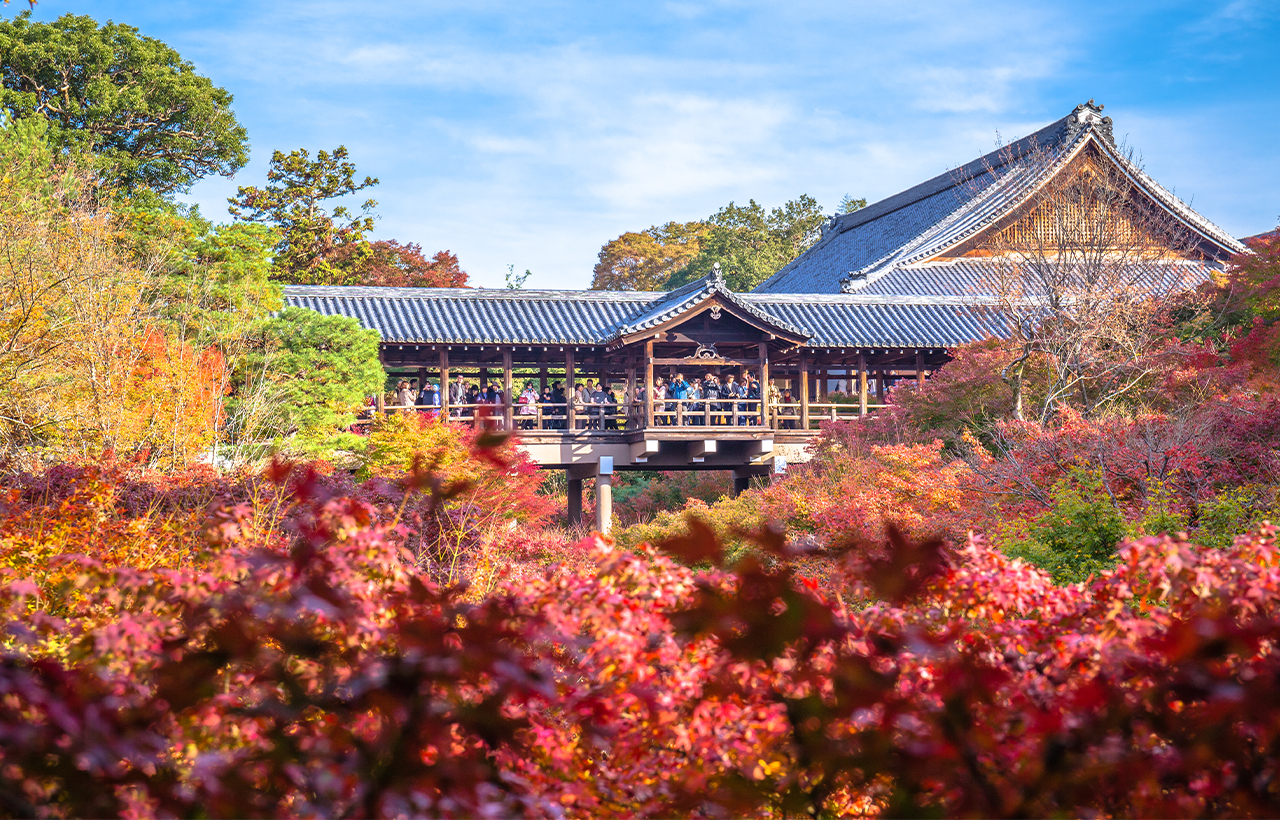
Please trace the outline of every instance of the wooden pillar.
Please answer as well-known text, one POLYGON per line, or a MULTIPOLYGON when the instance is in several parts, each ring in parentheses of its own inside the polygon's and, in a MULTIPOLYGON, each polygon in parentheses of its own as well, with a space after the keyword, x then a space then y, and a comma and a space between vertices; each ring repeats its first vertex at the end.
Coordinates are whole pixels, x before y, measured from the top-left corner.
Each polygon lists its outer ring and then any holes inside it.
POLYGON ((876 391, 877 403, 884 404, 885 399, 886 379, 886 374, 883 369, 876 372, 876 391))
POLYGON ((921 351, 917 350, 915 354, 916 374, 917 383, 919 387, 923 387, 925 378, 923 355, 921 351))
POLYGON ((546 389, 548 382, 548 368, 544 365, 540 368, 539 375, 539 393, 546 389))
POLYGON ((864 417, 868 411, 868 387, 866 353, 860 350, 858 354, 859 410, 859 414, 864 417))
POLYGON ((376 395, 375 400, 375 409, 378 414, 385 414, 385 392, 379 387, 379 391, 376 395))
POLYGON ((582 499, 583 479, 570 476, 567 479, 567 516, 569 525, 572 526, 582 523, 582 499))
POLYGON ((633 429, 635 425, 634 411, 634 407, 636 387, 636 368, 633 366, 628 366, 625 370, 626 388, 625 386, 624 406, 621 413, 621 417, 626 420, 626 429, 633 429))
POLYGON ((759 370, 758 376, 760 384, 761 400, 760 412, 761 416, 761 422, 763 426, 771 426, 768 406, 770 381, 768 350, 767 342, 760 342, 758 348, 759 370))
MULTIPOLYGON (((566 366, 565 393, 567 405, 566 410, 566 430, 571 431, 576 430, 576 425, 574 405, 575 375, 575 364, 573 350, 566 350, 566 366)), ((578 489, 578 520, 581 520, 581 484, 579 480, 578 489)))
POLYGON ((608 535, 611 529, 612 510, 611 483, 613 468, 613 457, 602 457, 598 462, 595 481, 596 521, 596 530, 602 534, 608 535))
POLYGON ((512 388, 513 384, 512 363, 512 350, 506 349, 502 353, 503 371, 503 394, 504 398, 503 417, 503 423, 504 429, 509 431, 513 429, 513 405, 512 388))
POLYGON ((799 359, 799 375, 801 414, 801 429, 806 431, 810 430, 809 391, 810 382, 808 370, 808 359, 807 354, 801 353, 799 359))
POLYGON ((816 393, 819 402, 825 402, 828 395, 828 385, 829 371, 825 368, 818 370, 817 377, 816 393))
POLYGON ((449 390, 450 386, 449 381, 450 376, 449 371, 449 359, 447 349, 442 349, 439 354, 440 388, 441 416, 447 418, 449 407, 449 390))
POLYGON ((648 339, 645 344, 644 354, 645 358, 645 427, 651 429, 654 425, 654 384, 653 339, 648 339))

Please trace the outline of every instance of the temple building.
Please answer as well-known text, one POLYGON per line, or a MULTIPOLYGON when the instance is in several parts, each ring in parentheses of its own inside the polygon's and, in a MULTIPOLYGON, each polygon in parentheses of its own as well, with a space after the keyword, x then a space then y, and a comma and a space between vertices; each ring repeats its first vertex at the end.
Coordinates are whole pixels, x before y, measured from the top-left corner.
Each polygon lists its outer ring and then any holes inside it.
POLYGON ((1104 213, 1109 223, 1099 256, 1117 260, 1141 278, 1172 290, 1202 281, 1244 247, 1143 173, 1113 141, 1111 120, 1091 100, 1042 130, 945 174, 854 212, 830 218, 815 245, 748 294, 731 292, 717 272, 671 292, 442 289, 287 286, 285 304, 354 318, 381 334, 381 355, 388 372, 445 385, 461 374, 468 382, 498 382, 506 402, 496 409, 444 404, 443 414, 498 425, 518 431, 523 445, 540 465, 569 472, 571 516, 580 511, 581 480, 595 478, 607 529, 609 476, 617 469, 718 469, 734 471, 736 489, 788 462, 806 459, 806 443, 827 419, 864 415, 882 406, 886 388, 899 379, 924 380, 958 344, 1010 333, 1006 310, 1013 299, 1035 300, 1035 293, 1008 291, 1009 269, 1066 257, 1061 238, 1104 213), (682 375, 689 382, 707 375, 757 379, 760 400, 654 399, 656 386, 682 375), (585 379, 616 388, 606 405, 539 404, 531 409, 514 401, 524 384, 576 386, 585 379), (1099 189, 1098 180, 1120 181, 1124 200, 1117 206, 1078 193, 1099 189))

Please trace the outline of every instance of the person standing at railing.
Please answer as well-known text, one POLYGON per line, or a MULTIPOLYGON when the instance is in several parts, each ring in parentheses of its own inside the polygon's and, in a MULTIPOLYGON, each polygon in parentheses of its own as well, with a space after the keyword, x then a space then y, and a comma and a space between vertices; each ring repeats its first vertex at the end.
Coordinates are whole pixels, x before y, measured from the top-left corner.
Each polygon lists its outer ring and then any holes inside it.
POLYGON ((589 407, 589 419, 587 429, 600 430, 604 406, 608 400, 607 395, 600 386, 592 382, 588 382, 586 387, 587 395, 587 403, 589 407))
MULTIPOLYGON (((746 419, 744 413, 748 406, 739 401, 736 406, 732 403, 725 405, 726 411, 726 424, 737 426, 746 424, 746 419)), ((734 398, 745 398, 746 393, 744 385, 738 382, 733 374, 728 374, 721 389, 722 396, 734 398)))
POLYGON ((397 385, 393 398, 394 405, 398 408, 410 408, 414 406, 416 396, 416 392, 411 387, 409 382, 401 380, 397 385))
POLYGON ((666 414, 667 408, 665 401, 668 396, 668 386, 665 380, 659 377, 655 379, 654 388, 654 420, 656 425, 666 425, 671 423, 669 418, 666 414))
POLYGON ((426 383, 418 394, 415 405, 419 408, 419 412, 428 412, 433 418, 438 415, 440 408, 440 392, 438 387, 430 383, 426 383))
POLYGON ((556 429, 556 423, 553 417, 555 414, 554 408, 550 407, 554 400, 551 386, 543 386, 538 398, 538 403, 541 408, 542 420, 541 419, 540 429, 556 429))
POLYGON ((700 426, 705 424, 706 420, 705 414, 706 406, 703 400, 703 383, 696 379, 689 384, 687 395, 689 400, 687 407, 693 412, 686 416, 686 423, 693 426, 700 426))
POLYGON ((792 405, 796 402, 789 387, 782 391, 781 398, 781 405, 778 410, 778 414, 781 418, 781 427, 784 429, 797 429, 797 422, 795 417, 797 414, 797 408, 792 405))
POLYGON ((713 426, 723 422, 723 418, 720 414, 723 408, 720 402, 712 400, 721 398, 722 394, 720 382, 716 375, 708 372, 703 379, 702 388, 703 397, 708 400, 706 404, 707 412, 706 423, 713 426))
POLYGON ((761 406, 761 387, 754 374, 748 371, 744 377, 746 381, 743 390, 747 402, 739 406, 748 413, 744 418, 743 423, 755 426, 760 424, 761 406))
POLYGON ((527 382, 523 391, 517 400, 518 406, 518 414, 521 418, 520 425, 522 429, 533 429, 537 412, 538 394, 532 382, 527 382))
POLYGON ((623 400, 619 391, 615 388, 607 389, 602 384, 602 391, 605 397, 604 420, 605 418, 605 429, 610 430, 620 430, 618 422, 618 410, 623 400))
POLYGON ((552 429, 565 429, 567 412, 565 391, 562 382, 556 381, 552 386, 550 402, 555 405, 550 411, 553 416, 558 417, 551 424, 552 429))
POLYGON ((464 404, 469 403, 467 386, 464 379, 463 375, 458 374, 454 382, 450 383, 448 387, 449 404, 452 409, 450 414, 456 417, 460 415, 462 411, 458 408, 464 404))
POLYGON ((575 415, 575 427, 580 420, 583 429, 588 427, 589 419, 587 414, 587 410, 591 401, 591 384, 589 380, 585 380, 576 387, 573 395, 573 399, 575 415))
POLYGON ((665 409, 668 414, 668 423, 677 424, 680 417, 679 408, 681 402, 688 397, 690 386, 681 373, 676 373, 666 388, 667 397, 676 400, 668 404, 665 409))

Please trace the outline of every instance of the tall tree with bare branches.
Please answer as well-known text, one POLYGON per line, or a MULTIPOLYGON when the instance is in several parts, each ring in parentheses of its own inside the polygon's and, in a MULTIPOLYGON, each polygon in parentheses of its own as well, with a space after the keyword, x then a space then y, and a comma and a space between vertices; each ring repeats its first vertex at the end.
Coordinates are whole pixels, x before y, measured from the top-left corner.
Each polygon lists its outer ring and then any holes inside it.
MULTIPOLYGON (((1022 420, 1030 410, 1043 422, 1063 403, 1074 403, 1087 415, 1093 415, 1121 401, 1153 373, 1153 357, 1163 343, 1169 310, 1195 308, 1192 288, 1206 279, 1207 271, 1193 231, 1148 196, 1135 178, 1133 156, 1125 154, 1123 166, 1094 144, 1068 157, 1051 148, 1039 148, 1011 162, 1000 172, 1032 179, 1032 194, 1009 218, 986 233, 967 255, 981 258, 990 289, 1009 321, 1009 342, 1016 354, 1002 373, 1014 392, 1014 416, 1022 420), (1048 380, 1037 408, 1024 408, 1024 380, 1032 363, 1048 380)), ((978 196, 1001 195, 999 181, 978 196)), ((1000 177, 994 169, 985 181, 1000 177)))

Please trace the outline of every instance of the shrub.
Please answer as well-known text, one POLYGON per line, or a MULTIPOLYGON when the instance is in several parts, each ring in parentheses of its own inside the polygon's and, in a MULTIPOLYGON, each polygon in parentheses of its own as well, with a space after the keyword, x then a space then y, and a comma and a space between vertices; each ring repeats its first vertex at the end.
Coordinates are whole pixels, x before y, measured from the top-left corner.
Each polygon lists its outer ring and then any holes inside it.
POLYGON ((1117 545, 1128 535, 1129 529, 1124 516, 1106 492, 1100 474, 1090 471, 1078 470, 1054 485, 1051 495, 1052 507, 1029 524, 1025 542, 1011 542, 1005 551, 1013 557, 1019 557, 1049 572, 1056 583, 1080 583, 1114 565, 1117 545))
POLYGON ((1280 520, 1276 513, 1274 488, 1248 485, 1224 490, 1207 501, 1200 507, 1196 532, 1196 541, 1204 546, 1221 549, 1230 546, 1237 534, 1249 531, 1265 520, 1280 520))

